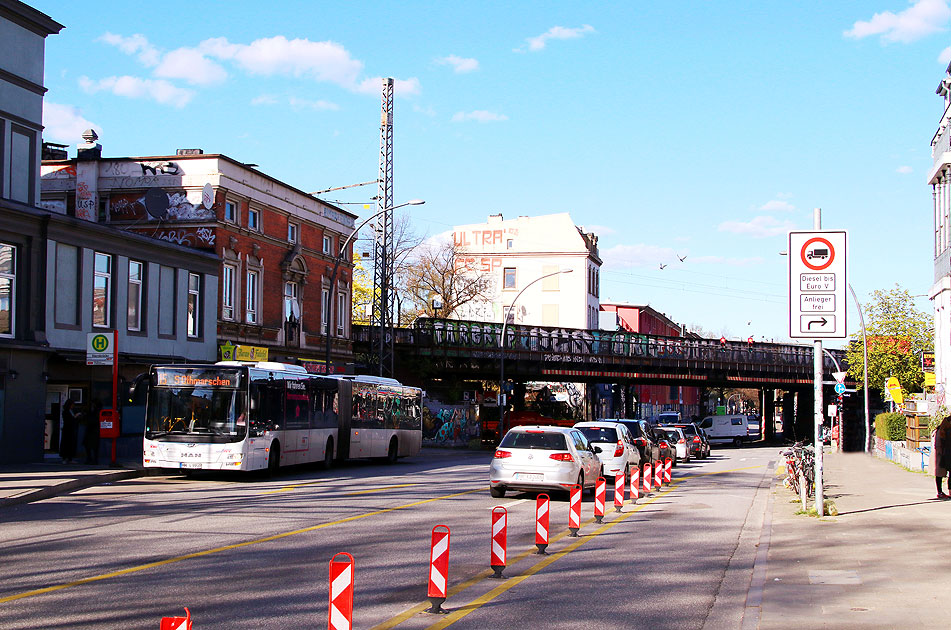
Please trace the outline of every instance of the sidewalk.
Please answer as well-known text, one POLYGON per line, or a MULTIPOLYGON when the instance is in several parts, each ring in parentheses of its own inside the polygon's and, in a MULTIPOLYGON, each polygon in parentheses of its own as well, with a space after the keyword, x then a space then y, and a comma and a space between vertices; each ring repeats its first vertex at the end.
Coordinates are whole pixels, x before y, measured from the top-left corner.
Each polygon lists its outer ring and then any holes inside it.
POLYGON ((94 486, 142 476, 146 474, 140 462, 120 461, 117 468, 100 465, 62 464, 59 457, 48 456, 44 463, 0 466, 0 511, 7 507, 41 500, 94 486))
POLYGON ((771 516, 759 628, 763 630, 785 630, 792 627, 849 629, 893 628, 946 629, 951 621, 951 554, 951 501, 937 501, 933 476, 907 471, 892 463, 861 453, 825 454, 826 495, 835 501, 840 516, 820 519, 794 514, 800 507, 793 492, 782 487, 781 476, 773 483, 771 516))

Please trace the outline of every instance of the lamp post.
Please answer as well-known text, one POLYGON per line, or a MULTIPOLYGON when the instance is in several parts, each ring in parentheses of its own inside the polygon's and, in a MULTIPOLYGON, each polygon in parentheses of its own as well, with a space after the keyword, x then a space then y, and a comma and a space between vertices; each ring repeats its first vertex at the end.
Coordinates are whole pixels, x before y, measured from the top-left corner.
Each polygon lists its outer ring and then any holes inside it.
POLYGON ((325 373, 330 375, 331 353, 331 339, 332 321, 337 291, 335 285, 340 263, 351 241, 365 225, 375 218, 383 214, 408 205, 422 205, 426 201, 419 199, 415 199, 381 210, 371 215, 356 227, 348 236, 339 249, 332 272, 330 282, 330 293, 327 307, 328 311, 326 320, 327 326, 325 333, 326 340, 325 355, 325 373))
POLYGON ((561 269, 561 270, 543 275, 529 282, 516 296, 504 312, 502 329, 500 337, 499 348, 500 367, 499 396, 498 402, 500 415, 499 422, 500 427, 499 432, 500 439, 505 428, 504 423, 504 409, 505 405, 504 382, 504 349, 507 324, 512 309, 519 298, 530 286, 546 278, 561 274, 571 273, 573 269, 561 269))

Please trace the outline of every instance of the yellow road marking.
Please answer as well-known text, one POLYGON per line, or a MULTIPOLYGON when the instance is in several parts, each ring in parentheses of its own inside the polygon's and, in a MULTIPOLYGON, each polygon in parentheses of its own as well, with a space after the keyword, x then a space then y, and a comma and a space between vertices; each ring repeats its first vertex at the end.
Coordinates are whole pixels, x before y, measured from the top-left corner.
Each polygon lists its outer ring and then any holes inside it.
POLYGON ((70 582, 33 590, 0 598, 0 604, 108 579, 142 571, 187 560, 273 541, 373 516, 473 493, 484 491, 484 487, 423 500, 407 504, 378 510, 300 529, 281 533, 257 539, 188 554, 89 577, 70 582))
POLYGON ((676 480, 683 480, 713 475, 749 470, 764 467, 765 464, 761 465, 751 466, 726 470, 692 474, 679 477, 676 480))
POLYGON ((363 490, 349 493, 342 496, 353 496, 372 493, 393 489, 415 486, 420 484, 414 483, 408 483, 406 484, 401 484, 363 490))

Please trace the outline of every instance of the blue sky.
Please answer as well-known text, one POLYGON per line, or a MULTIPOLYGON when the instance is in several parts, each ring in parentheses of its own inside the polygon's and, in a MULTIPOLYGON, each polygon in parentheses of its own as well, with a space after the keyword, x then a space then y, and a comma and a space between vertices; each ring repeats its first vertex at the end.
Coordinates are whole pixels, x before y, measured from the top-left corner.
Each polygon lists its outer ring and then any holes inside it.
MULTIPOLYGON (((915 294, 927 294, 933 277, 931 193, 924 179, 932 163, 930 143, 943 109, 935 90, 951 58, 949 0, 883 0, 781 3, 667 2, 178 2, 143 4, 99 0, 95 3, 31 0, 31 4, 67 27, 46 46, 46 139, 74 144, 82 128, 94 126, 108 156, 160 155, 191 146, 260 165, 262 171, 307 191, 375 180, 379 153, 379 77, 396 77, 395 136, 395 202, 421 197, 428 203, 407 209, 417 232, 432 235, 500 213, 507 217, 564 212, 600 237, 603 301, 647 303, 676 321, 739 338, 786 340, 786 231, 812 228, 812 208, 823 208, 823 228, 849 230, 849 280, 862 300, 873 290, 901 285, 915 294)), ((360 215, 375 186, 327 194, 360 215)), ((859 329, 853 306, 849 306, 849 330, 859 329)))

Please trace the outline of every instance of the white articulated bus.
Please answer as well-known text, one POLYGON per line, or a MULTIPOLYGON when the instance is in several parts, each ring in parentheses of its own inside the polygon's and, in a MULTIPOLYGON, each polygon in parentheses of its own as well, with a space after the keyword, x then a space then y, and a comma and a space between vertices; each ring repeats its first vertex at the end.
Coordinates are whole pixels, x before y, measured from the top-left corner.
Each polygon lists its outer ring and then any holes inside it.
POLYGON ((330 467, 334 462, 354 458, 385 458, 392 463, 399 457, 417 455, 421 446, 422 391, 418 388, 402 386, 397 380, 368 376, 326 376, 310 374, 298 366, 267 362, 254 363, 220 362, 216 364, 152 366, 150 375, 143 453, 143 466, 192 470, 276 471, 280 466, 318 462, 330 467))

